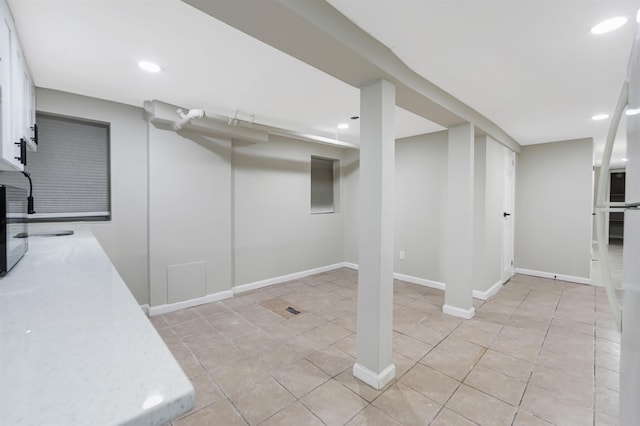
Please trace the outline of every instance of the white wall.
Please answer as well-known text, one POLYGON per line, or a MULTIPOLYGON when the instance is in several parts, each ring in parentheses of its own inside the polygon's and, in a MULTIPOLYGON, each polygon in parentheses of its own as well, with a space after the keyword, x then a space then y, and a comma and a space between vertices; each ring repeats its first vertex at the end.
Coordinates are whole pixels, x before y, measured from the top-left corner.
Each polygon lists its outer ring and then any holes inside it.
POLYGON ((150 301, 152 306, 187 300, 231 289, 231 223, 231 141, 209 139, 186 133, 179 135, 172 131, 158 129, 149 123, 149 245, 150 301))
POLYGON ((444 282, 443 259, 443 211, 447 185, 447 131, 396 140, 395 235, 395 272, 438 282, 444 282), (398 255, 400 250, 405 250, 406 260, 399 260, 398 255))
POLYGON ((358 223, 359 201, 358 195, 359 175, 359 150, 353 149, 345 149, 343 156, 341 171, 342 175, 342 209, 344 220, 343 238, 344 250, 344 260, 349 263, 358 264, 358 223))
POLYGON ((338 196, 338 211, 333 214, 310 215, 310 155, 343 160, 343 149, 273 136, 268 144, 233 148, 233 165, 237 168, 232 173, 232 149, 229 141, 207 139, 191 134, 178 135, 170 131, 160 130, 144 121, 143 109, 97 99, 45 89, 37 89, 38 111, 110 123, 112 220, 89 225, 140 304, 155 306, 170 303, 170 299, 196 297, 200 295, 200 280, 204 277, 203 295, 229 290, 235 285, 245 284, 342 262, 344 258, 343 206, 346 195, 342 190, 338 196))
MULTIPOLYGON (((358 151, 274 137, 266 144, 231 147, 230 142, 183 136, 147 125, 141 108, 45 89, 37 89, 37 110, 110 123, 111 139, 112 220, 89 225, 140 304, 162 305, 169 300, 168 267, 204 262, 205 295, 238 286, 345 261, 357 264, 358 151), (335 214, 310 215, 310 155, 339 159, 341 163, 340 206, 335 214)), ((578 277, 589 277, 591 226, 591 141, 582 140, 525 147, 518 160, 516 218, 516 267, 578 277)), ((396 144, 396 272, 442 283, 442 209, 446 188, 447 132, 443 132, 398 140, 396 144), (398 261, 398 250, 406 251, 406 260, 398 261)), ((475 208, 484 211, 485 272, 474 288, 484 290, 499 280, 501 244, 500 232, 502 205, 501 145, 487 137, 483 153, 483 169, 476 168, 485 180, 484 199, 475 208)))
POLYGON ((343 231, 343 209, 340 205, 335 213, 325 214, 310 214, 310 161, 311 155, 340 160, 342 164, 343 149, 274 136, 270 136, 268 143, 235 147, 233 151, 234 223, 234 285, 242 285, 342 262, 344 258, 343 231))
POLYGON ((516 176, 515 231, 515 264, 518 269, 524 269, 547 274, 581 278, 587 280, 590 275, 592 216, 592 139, 581 139, 544 144, 525 146, 517 159, 516 176))
MULTIPOLYGON (((444 204, 447 188, 447 131, 396 140, 395 235, 395 272, 426 280, 444 283, 443 257, 443 242, 444 204), (403 262, 398 257, 400 249, 405 251, 406 258, 403 262)), ((474 211, 469 213, 476 215, 475 251, 478 255, 472 267, 479 273, 473 284, 475 290, 486 291, 500 280, 502 263, 503 189, 505 172, 504 167, 504 153, 505 147, 490 137, 484 136, 476 139, 475 150, 475 200, 474 211)), ((358 264, 357 244, 357 230, 358 150, 346 150, 343 164, 344 196, 344 233, 345 261, 358 264)))
POLYGON ((112 214, 112 221, 91 223, 89 227, 93 232, 138 302, 143 305, 149 302, 147 232, 147 133, 142 109, 118 103, 53 90, 38 88, 36 94, 36 111, 110 123, 111 210, 112 214))

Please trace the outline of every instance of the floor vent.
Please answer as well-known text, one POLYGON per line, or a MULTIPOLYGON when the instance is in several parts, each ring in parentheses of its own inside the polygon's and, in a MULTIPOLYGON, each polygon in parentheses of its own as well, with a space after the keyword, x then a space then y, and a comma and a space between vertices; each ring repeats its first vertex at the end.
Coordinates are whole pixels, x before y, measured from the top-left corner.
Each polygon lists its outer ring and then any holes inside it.
POLYGON ((289 302, 281 298, 272 298, 274 299, 265 300, 260 303, 264 307, 281 316, 287 319, 291 318, 303 312, 304 311, 296 307, 289 302))

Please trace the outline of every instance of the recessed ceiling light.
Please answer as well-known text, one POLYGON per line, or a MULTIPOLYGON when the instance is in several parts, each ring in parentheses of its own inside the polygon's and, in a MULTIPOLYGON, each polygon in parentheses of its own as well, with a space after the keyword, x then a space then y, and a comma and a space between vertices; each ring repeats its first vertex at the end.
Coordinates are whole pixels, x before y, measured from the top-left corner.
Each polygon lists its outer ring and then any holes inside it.
POLYGON ((607 114, 598 114, 593 116, 592 115, 592 120, 597 121, 599 121, 604 120, 609 118, 609 115, 607 114))
POLYGON ((597 24, 591 28, 590 32, 597 35, 607 33, 615 30, 623 26, 627 22, 627 18, 622 16, 611 18, 597 24))
POLYGON ((348 129, 349 127, 349 125, 345 123, 341 123, 337 125, 338 129, 348 129))
POLYGON ((626 158, 622 158, 621 160, 622 162, 626 162, 629 160, 626 158))
POLYGON ((627 116, 631 116, 640 114, 640 108, 636 108, 632 109, 627 109, 625 112, 625 113, 627 116))
POLYGON ((157 64, 153 62, 147 61, 140 61, 139 63, 138 61, 138 66, 143 70, 147 72, 154 73, 156 73, 161 71, 161 67, 157 64))

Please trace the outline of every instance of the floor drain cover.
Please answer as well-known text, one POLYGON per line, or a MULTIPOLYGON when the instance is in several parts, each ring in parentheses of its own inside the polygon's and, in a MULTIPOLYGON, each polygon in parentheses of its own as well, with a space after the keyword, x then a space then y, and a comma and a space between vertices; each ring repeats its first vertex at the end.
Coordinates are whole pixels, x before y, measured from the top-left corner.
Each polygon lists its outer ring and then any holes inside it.
POLYGON ((264 307, 270 310, 274 313, 284 318, 288 319, 305 312, 303 310, 298 308, 293 304, 291 302, 281 298, 272 298, 274 299, 265 300, 259 303, 264 307))

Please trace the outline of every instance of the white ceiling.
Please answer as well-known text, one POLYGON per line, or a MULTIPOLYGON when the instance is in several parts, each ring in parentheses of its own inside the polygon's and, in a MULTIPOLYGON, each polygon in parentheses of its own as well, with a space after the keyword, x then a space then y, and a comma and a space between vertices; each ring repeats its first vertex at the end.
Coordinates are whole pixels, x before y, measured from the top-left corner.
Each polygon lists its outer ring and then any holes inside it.
MULTIPOLYGON (((389 48, 412 69, 492 120, 523 145, 594 136, 600 155, 611 120, 595 122, 590 118, 599 112, 612 114, 624 80, 633 36, 636 13, 640 7, 640 1, 510 0, 386 1, 328 0, 334 7, 389 48), (622 29, 595 37, 589 31, 593 25, 613 16, 625 16, 630 20, 622 29)), ((625 152, 624 128, 620 129, 614 161, 620 162, 625 152)))
MULTIPOLYGON (((210 112, 247 118, 254 116, 256 122, 358 143, 359 122, 348 119, 359 112, 358 90, 240 32, 178 0, 8 0, 36 85, 141 106, 144 100, 156 99, 190 108, 202 108, 210 112), (164 68, 160 74, 147 74, 136 68, 138 60, 154 60, 164 68), (349 130, 338 130, 336 126, 343 121, 352 124, 349 130)), ((602 146, 610 121, 592 122, 591 115, 613 111, 625 75, 639 0, 578 1, 574 0, 477 0, 425 1, 391 0, 329 0, 334 7, 389 48, 412 69, 489 118, 523 145, 592 136, 602 146), (629 23, 616 32, 597 37, 589 33, 590 26, 616 14, 629 17, 629 23)), ((443 129, 439 126, 398 107, 396 137, 402 137, 443 129)), ((617 142, 614 162, 624 155, 624 138, 617 142)))

